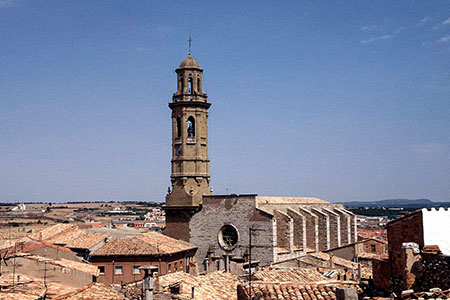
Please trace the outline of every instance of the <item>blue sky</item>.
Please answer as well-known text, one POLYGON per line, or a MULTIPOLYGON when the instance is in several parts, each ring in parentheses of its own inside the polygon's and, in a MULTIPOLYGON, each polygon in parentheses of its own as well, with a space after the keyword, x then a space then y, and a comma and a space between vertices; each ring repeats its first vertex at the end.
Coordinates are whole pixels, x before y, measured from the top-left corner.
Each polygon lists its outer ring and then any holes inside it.
POLYGON ((193 40, 192 53, 204 70, 204 88, 211 102, 209 135, 212 185, 216 193, 253 193, 276 196, 315 196, 331 201, 372 200, 388 198, 429 198, 436 201, 450 200, 450 1, 78 1, 0 0, 0 202, 103 200, 142 200, 163 201, 170 182, 171 129, 170 110, 167 106, 176 87, 175 69, 187 54, 187 38, 191 29, 193 40))

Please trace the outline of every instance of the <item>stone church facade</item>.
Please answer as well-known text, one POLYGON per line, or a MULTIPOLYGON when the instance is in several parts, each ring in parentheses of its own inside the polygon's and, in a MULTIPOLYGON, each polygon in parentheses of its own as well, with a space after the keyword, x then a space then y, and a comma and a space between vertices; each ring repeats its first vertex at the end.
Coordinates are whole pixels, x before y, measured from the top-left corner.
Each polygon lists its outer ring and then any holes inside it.
POLYGON ((307 252, 327 250, 357 241, 356 218, 352 213, 344 209, 343 204, 335 204, 316 198, 288 197, 263 197, 255 195, 214 195, 209 188, 210 180, 208 150, 208 110, 211 104, 207 102, 207 96, 202 89, 202 70, 197 62, 189 54, 176 70, 177 76, 177 92, 173 94, 172 101, 169 105, 172 111, 172 160, 171 187, 168 191, 164 208, 166 212, 166 225, 165 234, 175 238, 187 241, 197 246, 197 263, 201 272, 211 267, 215 269, 228 269, 232 262, 246 262, 250 254, 249 248, 251 239, 252 247, 251 254, 252 260, 258 260, 262 266, 303 255, 307 252))

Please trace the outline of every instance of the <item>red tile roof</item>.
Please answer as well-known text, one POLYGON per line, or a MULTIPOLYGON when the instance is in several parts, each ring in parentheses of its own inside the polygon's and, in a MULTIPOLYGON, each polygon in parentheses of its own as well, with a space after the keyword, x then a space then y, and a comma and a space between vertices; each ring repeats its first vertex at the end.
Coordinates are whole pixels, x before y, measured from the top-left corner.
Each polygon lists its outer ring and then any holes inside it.
MULTIPOLYGON (((20 274, 16 274, 13 281, 13 274, 8 274, 0 277, 0 286, 2 287, 0 290, 0 299, 5 300, 34 300, 43 295, 46 289, 43 279, 20 274)), ((76 288, 56 282, 52 282, 51 278, 47 284, 47 299, 54 299, 56 296, 76 290, 76 288)))
POLYGON ((305 268, 299 269, 289 268, 283 269, 263 268, 256 271, 253 275, 255 278, 257 280, 269 282, 300 282, 309 283, 321 281, 329 281, 329 278, 323 276, 320 272, 313 268, 309 269, 305 268))
POLYGON ((76 291, 60 296, 54 299, 55 300, 113 300, 126 300, 123 296, 116 292, 110 289, 103 284, 99 283, 92 283, 76 291))
POLYGON ((113 238, 109 240, 99 248, 91 253, 91 256, 125 255, 160 255, 169 254, 196 249, 198 247, 183 241, 177 240, 156 232, 145 233, 142 237, 122 238, 113 238))
POLYGON ((194 300, 237 300, 237 293, 238 277, 230 273, 218 271, 205 275, 195 276, 182 272, 178 272, 165 275, 159 277, 159 284, 163 290, 168 291, 170 286, 174 284, 181 283, 180 296, 184 296, 191 300, 192 287, 194 287, 194 300))
POLYGON ((107 236, 106 234, 98 233, 89 233, 84 235, 83 235, 72 241, 67 244, 66 246, 70 248, 79 249, 89 249, 100 243, 104 241, 107 236))
MULTIPOLYGON (((294 299, 317 300, 335 300, 336 296, 335 292, 337 287, 343 286, 344 285, 332 284, 312 284, 308 285, 295 283, 281 284, 268 284, 256 282, 252 284, 252 295, 257 297, 257 299, 267 299, 288 300, 294 299)), ((248 286, 241 286, 244 290, 248 292, 248 286)))

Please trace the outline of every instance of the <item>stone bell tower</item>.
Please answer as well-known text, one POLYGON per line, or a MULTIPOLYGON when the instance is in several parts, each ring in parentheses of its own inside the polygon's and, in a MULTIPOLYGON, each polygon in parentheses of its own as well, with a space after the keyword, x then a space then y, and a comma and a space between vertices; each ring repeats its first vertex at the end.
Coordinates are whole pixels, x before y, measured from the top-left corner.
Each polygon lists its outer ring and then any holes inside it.
POLYGON ((191 217, 199 208, 202 203, 203 195, 211 194, 209 187, 210 176, 209 169, 208 144, 208 110, 211 104, 207 102, 207 96, 202 89, 202 75, 203 71, 197 61, 189 54, 176 70, 177 76, 177 91, 173 94, 172 101, 168 104, 172 112, 172 150, 171 173, 171 186, 166 197, 166 204, 164 208, 166 212, 166 228, 164 233, 172 237, 188 241, 190 236, 189 223, 191 217))

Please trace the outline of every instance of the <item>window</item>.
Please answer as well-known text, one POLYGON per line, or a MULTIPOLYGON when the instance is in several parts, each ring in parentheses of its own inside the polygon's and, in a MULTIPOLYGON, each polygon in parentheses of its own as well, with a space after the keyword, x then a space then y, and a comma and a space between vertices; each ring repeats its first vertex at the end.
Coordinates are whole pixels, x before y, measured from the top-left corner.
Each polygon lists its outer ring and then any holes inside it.
POLYGON ((100 275, 104 275, 105 273, 105 267, 103 266, 98 266, 99 272, 100 275))
POLYGON ((140 266, 133 266, 133 274, 140 274, 140 268, 139 270, 140 266))
POLYGON ((115 273, 116 275, 120 275, 124 273, 123 272, 122 266, 115 266, 115 273))
POLYGON ((372 253, 376 253, 376 246, 375 245, 371 245, 371 251, 372 253))
POLYGON ((218 237, 219 243, 222 248, 226 250, 233 250, 237 245, 239 238, 239 234, 236 228, 232 225, 224 225, 219 232, 218 237))
POLYGON ((178 264, 176 261, 174 264, 174 270, 177 271, 178 271, 178 264))

